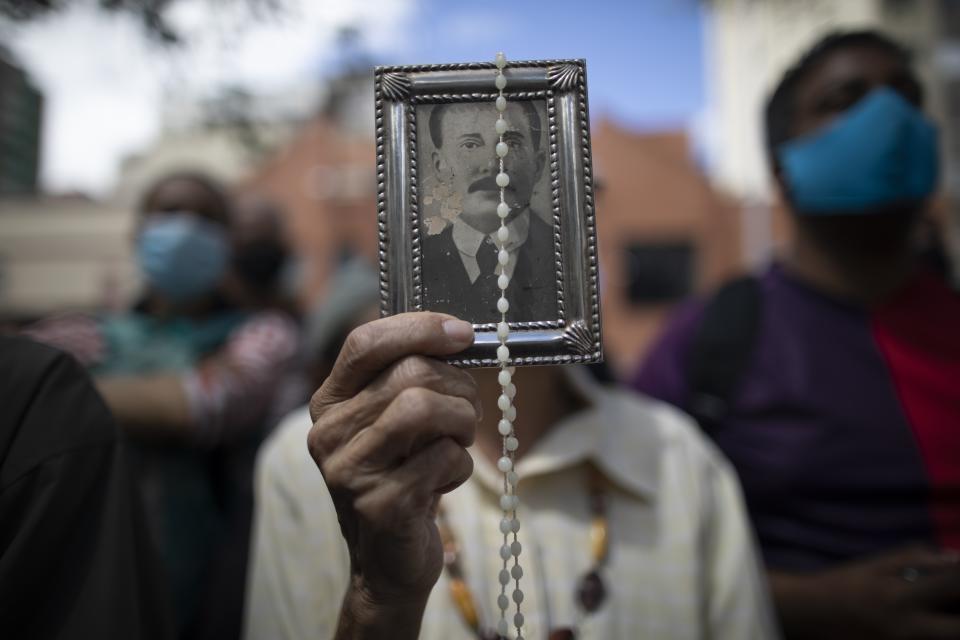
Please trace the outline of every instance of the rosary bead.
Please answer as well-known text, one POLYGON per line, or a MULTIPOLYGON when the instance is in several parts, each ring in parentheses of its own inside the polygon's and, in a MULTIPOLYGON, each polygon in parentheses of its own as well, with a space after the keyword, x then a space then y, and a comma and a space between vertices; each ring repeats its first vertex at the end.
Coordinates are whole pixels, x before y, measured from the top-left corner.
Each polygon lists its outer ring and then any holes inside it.
POLYGON ((499 459, 497 464, 498 468, 501 472, 505 473, 512 470, 513 464, 511 458, 504 456, 499 459))
POLYGON ((519 519, 515 518, 513 518, 511 522, 511 531, 514 533, 518 533, 520 529, 520 523, 519 519))
POLYGON ((501 394, 498 399, 498 406, 501 411, 506 411, 511 405, 510 397, 505 394, 501 394))
POLYGON ((513 471, 506 473, 507 482, 511 486, 516 486, 518 482, 518 478, 517 474, 513 471))
POLYGON ((504 202, 502 202, 497 205, 497 215, 501 218, 506 218, 509 214, 509 206, 504 202))
POLYGON ((511 546, 511 551, 514 556, 519 556, 523 547, 519 541, 513 541, 510 546, 511 546))
POLYGON ((522 568, 518 563, 512 567, 511 572, 512 577, 516 580, 518 580, 523 577, 523 572, 522 568))
POLYGON ((498 263, 502 266, 506 266, 509 261, 509 252, 505 249, 500 249, 498 253, 498 263))
MULTIPOLYGON (((513 422, 516 420, 516 406, 511 406, 505 413, 505 418, 513 422)), ((499 347, 498 349, 498 357, 499 355, 499 347)))
POLYGON ((507 299, 501 295, 497 302, 497 308, 500 313, 506 313, 509 309, 509 303, 507 299))
POLYGON ((516 451, 518 447, 518 442, 517 438, 513 437, 508 437, 505 441, 504 445, 507 450, 511 452, 516 451))
POLYGON ((502 510, 509 512, 514 510, 516 506, 517 502, 516 496, 508 494, 503 494, 500 499, 500 505, 502 510))
POLYGON ((509 278, 506 274, 501 274, 498 278, 498 282, 497 282, 499 290, 506 290, 509 285, 509 278))
POLYGON ((509 335, 509 326, 506 322, 500 321, 497 326, 497 332, 499 340, 506 340, 509 335))
POLYGON ((498 607, 502 610, 506 610, 509 606, 509 598, 505 595, 501 594, 497 599, 498 607))
MULTIPOLYGON (((498 375, 498 382, 501 386, 505 386, 511 384, 512 377, 510 373, 505 370, 501 370, 498 375)), ((499 323, 505 325, 507 323, 499 323)), ((498 325, 498 333, 500 329, 498 325)))
POLYGON ((496 106, 497 110, 501 112, 505 111, 506 107, 506 100, 504 96, 499 96, 496 100, 496 106))
POLYGON ((515 397, 517 392, 516 388, 514 384, 510 383, 506 387, 504 391, 507 396, 511 399, 515 397))
POLYGON ((508 638, 509 625, 505 619, 498 620, 498 632, 502 638, 508 638))
POLYGON ((505 585, 509 583, 511 578, 509 572, 505 569, 500 571, 499 576, 499 581, 501 585, 505 585))
POLYGON ((495 179, 496 183, 499 187, 504 188, 508 186, 510 182, 509 175, 503 172, 497 174, 495 179))
POLYGON ((500 525, 500 529, 501 533, 507 534, 511 531, 512 525, 512 519, 508 517, 505 517, 501 519, 500 525))
POLYGON ((524 598, 523 591, 518 588, 513 591, 513 600, 518 604, 522 603, 524 598))
POLYGON ((514 623, 517 628, 522 627, 524 623, 524 617, 522 613, 518 612, 514 616, 514 623))
MULTIPOLYGON (((497 349, 497 357, 500 362, 505 362, 509 360, 509 348, 505 345, 500 345, 497 349)), ((508 412, 506 416, 512 423, 513 419, 509 415, 509 409, 508 412)))
POLYGON ((495 148, 496 155, 501 158, 505 157, 508 153, 509 147, 505 142, 498 142, 495 148))
POLYGON ((500 555, 503 560, 508 560, 511 554, 510 545, 505 544, 500 547, 500 555))
POLYGON ((506 60, 504 52, 498 52, 495 57, 496 65, 498 69, 504 68, 506 64, 506 60))
POLYGON ((509 229, 505 226, 500 226, 497 232, 498 239, 502 242, 506 242, 509 238, 510 232, 509 234, 509 229))
POLYGON ((513 425, 510 421, 505 419, 501 419, 498 424, 498 429, 499 433, 503 436, 507 436, 511 433, 513 429, 513 425))
POLYGON ((507 83, 505 76, 501 73, 496 76, 495 83, 496 88, 501 90, 505 88, 507 83))
POLYGON ((495 126, 497 134, 502 135, 507 132, 507 123, 501 115, 496 122, 495 126))

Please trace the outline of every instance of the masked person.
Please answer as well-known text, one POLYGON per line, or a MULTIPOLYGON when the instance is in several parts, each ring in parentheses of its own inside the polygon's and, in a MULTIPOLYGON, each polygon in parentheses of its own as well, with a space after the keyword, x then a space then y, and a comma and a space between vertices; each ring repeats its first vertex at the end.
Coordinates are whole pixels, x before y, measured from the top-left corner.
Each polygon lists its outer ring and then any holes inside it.
POLYGON ((135 307, 126 313, 54 318, 30 328, 26 333, 70 352, 89 368, 104 399, 120 426, 137 444, 139 474, 146 501, 150 523, 172 586, 179 628, 184 631, 201 613, 198 604, 208 576, 208 562, 221 536, 227 532, 233 485, 221 475, 226 450, 260 430, 272 404, 275 385, 296 350, 296 329, 290 319, 249 306, 238 305, 224 296, 223 285, 237 257, 230 201, 219 185, 201 174, 179 173, 162 178, 144 197, 135 234, 136 256, 144 282, 144 292, 135 307))
POLYGON ((917 239, 936 187, 938 170, 937 130, 924 112, 922 91, 904 48, 875 31, 832 34, 815 45, 781 80, 766 107, 766 133, 772 169, 796 227, 786 252, 762 275, 728 284, 712 300, 692 302, 677 313, 635 377, 635 388, 692 412, 736 467, 767 566, 785 633, 789 638, 960 638, 960 459, 960 297, 948 287, 944 275, 924 264, 917 239))

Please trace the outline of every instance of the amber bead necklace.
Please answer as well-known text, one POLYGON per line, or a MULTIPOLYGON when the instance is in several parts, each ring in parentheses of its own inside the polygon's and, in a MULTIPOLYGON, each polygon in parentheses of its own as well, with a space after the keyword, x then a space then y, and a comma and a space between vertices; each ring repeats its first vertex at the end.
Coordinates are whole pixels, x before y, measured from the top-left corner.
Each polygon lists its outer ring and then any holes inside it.
MULTIPOLYGON (((598 610, 606 600, 607 592, 601 573, 609 558, 609 535, 605 479, 592 465, 589 470, 588 495, 591 516, 590 539, 592 566, 579 580, 574 595, 574 601, 578 611, 578 618, 573 627, 550 629, 548 640, 573 640, 577 638, 577 630, 582 619, 598 610)), ((444 567, 448 575, 450 596, 462 619, 480 640, 502 640, 509 637, 499 628, 486 627, 481 622, 477 603, 465 579, 462 560, 462 549, 449 524, 445 511, 441 505, 438 517, 438 524, 444 551, 444 567)))

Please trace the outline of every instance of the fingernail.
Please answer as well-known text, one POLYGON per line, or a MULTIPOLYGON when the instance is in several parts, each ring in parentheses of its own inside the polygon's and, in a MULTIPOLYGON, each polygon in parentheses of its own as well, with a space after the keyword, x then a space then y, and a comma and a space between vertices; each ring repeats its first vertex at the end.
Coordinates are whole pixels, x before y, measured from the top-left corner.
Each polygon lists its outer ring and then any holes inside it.
POLYGON ((465 346, 472 343, 474 338, 474 333, 472 325, 468 322, 456 319, 452 319, 442 322, 444 333, 455 343, 463 343, 465 346))

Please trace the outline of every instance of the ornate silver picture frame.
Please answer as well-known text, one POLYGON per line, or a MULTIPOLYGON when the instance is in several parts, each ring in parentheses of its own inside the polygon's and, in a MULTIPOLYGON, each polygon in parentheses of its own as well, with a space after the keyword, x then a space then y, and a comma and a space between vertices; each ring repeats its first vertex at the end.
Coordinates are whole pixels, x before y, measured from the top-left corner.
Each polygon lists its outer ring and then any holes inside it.
MULTIPOLYGON (((474 323, 476 344, 449 361, 459 366, 497 366, 496 299, 481 294, 486 228, 487 211, 496 219, 491 168, 496 161, 491 142, 496 116, 495 64, 491 63, 376 67, 375 79, 381 315, 428 310, 445 311, 474 323)), ((511 184, 506 198, 510 206, 511 246, 511 310, 508 315, 511 364, 524 365, 597 362, 602 356, 594 198, 585 67, 583 59, 510 62, 505 69, 508 133, 511 184)))

